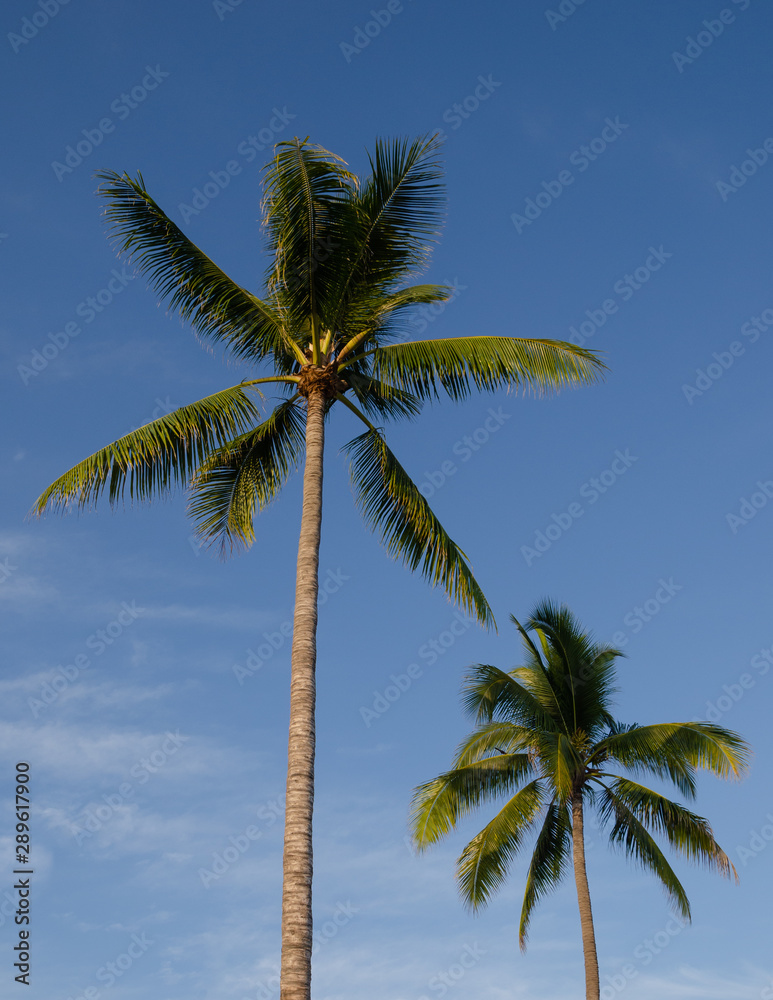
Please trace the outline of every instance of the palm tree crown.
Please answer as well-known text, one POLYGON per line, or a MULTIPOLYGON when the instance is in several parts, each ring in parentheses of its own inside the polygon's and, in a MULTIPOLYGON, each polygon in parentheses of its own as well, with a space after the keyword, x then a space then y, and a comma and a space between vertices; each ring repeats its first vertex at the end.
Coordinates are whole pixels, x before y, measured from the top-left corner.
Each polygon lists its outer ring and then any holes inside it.
POLYGON ((528 868, 519 929, 520 947, 525 948, 532 911, 539 900, 562 881, 573 859, 582 918, 589 997, 598 996, 598 969, 593 977, 595 950, 582 840, 584 806, 597 808, 602 828, 609 828, 609 842, 656 875, 677 911, 689 920, 690 906, 685 891, 652 835, 661 835, 674 850, 727 876, 736 872, 706 820, 633 779, 646 773, 673 783, 685 798, 695 798, 697 769, 707 769, 722 778, 740 777, 746 769, 749 749, 740 736, 718 726, 699 722, 639 726, 617 723, 610 711, 618 650, 592 641, 568 609, 543 601, 534 608, 524 626, 512 618, 523 639, 525 662, 508 673, 490 665, 473 666, 464 686, 465 708, 476 717, 477 728, 457 749, 452 769, 417 789, 413 802, 412 833, 418 848, 426 848, 450 832, 462 818, 481 805, 504 797, 508 799, 494 818, 465 847, 457 863, 458 882, 464 901, 474 909, 486 903, 504 880, 531 833, 537 837, 528 868))
POLYGON ((356 413, 366 430, 347 445, 355 493, 364 517, 381 533, 388 551, 448 590, 449 596, 484 622, 491 622, 491 612, 464 558, 386 444, 377 422, 416 416, 425 402, 442 394, 461 401, 474 389, 486 391, 520 386, 543 391, 597 379, 603 367, 593 353, 561 342, 490 335, 400 344, 406 312, 415 305, 447 300, 452 289, 432 284, 401 285, 427 264, 431 244, 438 233, 443 202, 437 140, 377 142, 370 178, 363 184, 331 153, 298 139, 278 145, 266 177, 263 217, 271 255, 263 299, 236 284, 184 235, 147 193, 143 179, 103 171, 101 193, 108 201, 107 213, 120 249, 203 340, 221 344, 233 358, 274 370, 264 377, 249 379, 152 422, 105 447, 55 481, 39 498, 32 512, 71 505, 90 506, 105 489, 113 503, 128 489, 132 498, 147 499, 180 483, 191 488, 190 510, 201 538, 226 550, 254 541, 254 516, 276 496, 304 455, 304 402, 313 391, 324 396, 326 414, 336 401, 356 413), (259 413, 260 386, 272 382, 285 397, 264 420, 259 413))

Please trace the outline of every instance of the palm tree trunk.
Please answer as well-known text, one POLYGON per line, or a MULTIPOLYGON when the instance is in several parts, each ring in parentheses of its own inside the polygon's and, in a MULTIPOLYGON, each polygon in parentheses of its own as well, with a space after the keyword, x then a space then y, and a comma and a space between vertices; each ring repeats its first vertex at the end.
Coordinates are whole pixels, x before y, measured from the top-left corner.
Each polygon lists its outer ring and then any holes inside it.
POLYGON ((580 914, 585 968, 586 1000, 599 1000, 600 990, 598 964, 590 897, 585 860, 583 811, 582 792, 577 790, 572 797, 572 844, 575 880, 580 914))
POLYGON ((323 391, 310 392, 307 401, 306 444, 302 515, 297 564, 296 597, 291 662, 291 683, 284 851, 283 863, 282 942, 280 1000, 310 1000, 312 935, 311 891, 312 887, 312 819, 314 788, 315 724, 315 683, 318 575, 322 497, 325 398, 323 391))

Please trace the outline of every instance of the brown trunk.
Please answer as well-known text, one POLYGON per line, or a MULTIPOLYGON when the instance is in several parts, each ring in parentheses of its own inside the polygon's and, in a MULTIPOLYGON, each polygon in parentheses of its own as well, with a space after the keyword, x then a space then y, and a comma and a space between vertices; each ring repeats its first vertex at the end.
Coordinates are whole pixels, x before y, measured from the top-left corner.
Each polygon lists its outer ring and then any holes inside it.
POLYGON ((598 963, 589 889, 586 870, 584 840, 583 807, 581 791, 576 791, 572 799, 572 844, 575 880, 580 914, 585 968, 586 1000, 599 1000, 600 991, 598 963))
POLYGON ((291 659, 291 682, 284 853, 283 861, 282 942, 280 1000, 310 1000, 312 935, 311 891, 312 887, 312 819, 314 788, 315 722, 315 679, 319 552, 321 523, 325 400, 323 391, 319 390, 307 396, 306 449, 301 527, 298 552, 293 637, 291 659))

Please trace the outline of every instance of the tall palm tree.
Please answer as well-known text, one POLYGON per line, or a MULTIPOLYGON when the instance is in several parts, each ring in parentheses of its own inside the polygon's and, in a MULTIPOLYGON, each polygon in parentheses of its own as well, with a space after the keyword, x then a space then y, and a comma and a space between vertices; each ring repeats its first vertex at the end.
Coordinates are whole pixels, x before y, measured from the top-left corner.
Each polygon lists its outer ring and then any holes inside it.
POLYGON ((145 500, 181 484, 190 490, 189 508, 201 538, 226 552, 253 543, 255 515, 276 497, 295 467, 305 462, 291 662, 291 691, 284 859, 281 1000, 308 1000, 310 994, 312 841, 311 836, 315 739, 314 716, 318 575, 325 424, 335 404, 357 415, 365 430, 347 445, 355 494, 366 521, 380 533, 388 552, 445 589, 451 599, 485 625, 493 622, 490 608, 463 555, 387 445, 378 422, 416 416, 426 401, 445 395, 461 401, 473 391, 520 387, 544 391, 597 380, 603 367, 592 352, 561 342, 488 336, 401 343, 404 317, 414 305, 447 300, 450 287, 403 283, 425 266, 440 224, 443 202, 437 140, 378 142, 364 183, 347 170, 341 158, 299 139, 278 144, 266 176, 262 212, 271 258, 262 299, 238 285, 185 236, 147 193, 143 179, 106 171, 99 175, 118 247, 200 337, 223 347, 234 358, 268 371, 151 422, 105 447, 57 479, 39 498, 33 511, 90 506, 106 491, 112 504, 128 491, 133 499, 145 500), (259 413, 260 387, 270 383, 281 396, 267 419, 259 413))
POLYGON ((530 919, 536 903, 566 876, 572 859, 581 922, 587 1000, 599 1000, 599 972, 584 849, 584 807, 596 807, 603 828, 609 826, 609 841, 660 879, 673 906, 685 920, 691 917, 686 892, 651 834, 658 833, 674 850, 727 876, 738 874, 716 841, 707 820, 614 769, 670 780, 688 800, 695 797, 697 769, 707 769, 722 778, 740 777, 746 770, 750 748, 738 734, 707 722, 673 723, 641 726, 618 723, 610 713, 618 649, 595 643, 568 609, 544 600, 533 609, 524 626, 512 618, 523 639, 525 662, 508 673, 488 665, 473 666, 464 684, 465 706, 478 726, 458 747, 451 770, 418 788, 413 799, 412 832, 416 846, 422 850, 449 833, 466 814, 505 795, 508 800, 486 827, 466 845, 457 863, 457 880, 464 901, 474 910, 485 904, 503 882, 531 832, 538 834, 527 873, 519 930, 520 949, 525 949, 530 919), (536 632, 539 649, 528 633, 536 632))

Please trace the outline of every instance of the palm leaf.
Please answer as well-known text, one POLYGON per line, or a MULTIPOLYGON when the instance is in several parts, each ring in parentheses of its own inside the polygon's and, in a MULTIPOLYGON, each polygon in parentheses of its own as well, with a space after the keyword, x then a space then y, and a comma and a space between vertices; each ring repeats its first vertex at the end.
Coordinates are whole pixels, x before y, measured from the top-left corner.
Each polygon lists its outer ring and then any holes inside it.
POLYGON ((533 769, 528 754, 503 754, 496 757, 490 757, 445 773, 416 790, 412 804, 411 821, 414 843, 422 850, 435 843, 453 829, 461 819, 483 803, 512 792, 533 769))
POLYGON ((441 143, 436 139, 424 137, 410 143, 406 140, 377 141, 374 156, 369 156, 372 174, 352 203, 352 239, 347 247, 348 255, 340 255, 343 267, 339 286, 336 293, 338 306, 330 325, 334 328, 344 325, 344 318, 366 311, 375 289, 383 293, 392 287, 395 282, 423 269, 429 258, 429 244, 437 238, 440 228, 444 203, 442 171, 437 158, 441 143))
POLYGON ((467 844, 457 862, 457 876, 463 899, 470 908, 476 909, 485 904, 493 893, 501 886, 507 876, 510 864, 520 851, 525 837, 535 822, 544 801, 543 783, 537 778, 514 795, 484 829, 467 844))
POLYGON ((642 867, 650 871, 658 877, 670 901, 680 915, 689 921, 691 913, 689 901, 682 885, 655 841, 627 804, 605 786, 601 794, 600 812, 604 821, 610 817, 614 817, 614 825, 610 833, 610 843, 621 847, 627 857, 639 862, 642 867))
POLYGON ((747 770, 751 753, 749 746, 738 734, 711 723, 691 722, 634 727, 625 732, 613 734, 597 743, 597 751, 634 770, 646 769, 661 776, 667 776, 684 791, 694 784, 692 777, 696 768, 707 769, 722 778, 741 778, 747 770))
POLYGON ((354 304, 350 303, 334 328, 350 334, 351 338, 339 351, 337 355, 341 368, 347 368, 352 364, 368 359, 377 347, 398 336, 405 337, 410 330, 410 325, 401 323, 403 313, 417 305, 448 301, 454 293, 453 287, 427 284, 406 287, 386 294, 377 289, 371 289, 367 295, 364 290, 354 304))
POLYGON ((504 388, 512 389, 520 386, 541 393, 572 386, 578 383, 592 383, 598 380, 604 367, 593 352, 565 342, 504 337, 481 336, 419 341, 382 347, 373 354, 372 369, 374 376, 422 398, 437 397, 441 388, 454 400, 464 399, 475 389, 489 392, 504 388))
POLYGON ((238 546, 246 547, 254 541, 254 516, 274 499, 303 455, 305 436, 304 415, 294 398, 277 407, 265 422, 212 453, 200 469, 191 486, 191 497, 188 509, 196 522, 196 533, 205 541, 219 544, 223 556, 238 546))
POLYGON ((559 885, 569 867, 569 849, 571 842, 571 827, 568 811, 565 805, 559 805, 555 798, 547 808, 545 819, 537 839, 527 874, 526 885, 519 926, 519 942, 521 950, 525 950, 532 912, 539 901, 547 894, 559 885))
POLYGON ((367 522, 375 529, 379 529, 388 553, 394 558, 401 558, 412 571, 420 568, 423 576, 434 585, 442 585, 451 599, 486 626, 494 625, 492 612, 461 551, 446 532, 417 488, 387 446, 380 432, 372 428, 344 447, 353 456, 350 466, 357 502, 367 522))
POLYGON ((557 723, 549 710, 525 687, 511 674, 491 665, 477 664, 471 668, 463 683, 462 692, 465 711, 475 717, 477 723, 490 722, 495 718, 536 730, 557 731, 557 723))
POLYGON ((274 159, 265 176, 265 192, 262 204, 264 225, 274 260, 267 273, 268 284, 281 306, 283 317, 300 343, 305 339, 312 344, 313 360, 317 363, 322 324, 327 325, 328 304, 338 280, 341 252, 347 253, 345 245, 351 225, 351 213, 348 206, 358 182, 356 177, 346 170, 341 159, 321 147, 297 139, 276 144, 274 159))
POLYGON ((257 298, 234 282, 188 239, 148 194, 141 173, 135 181, 126 174, 120 175, 112 171, 102 171, 96 175, 105 182, 98 191, 110 202, 104 213, 112 226, 119 250, 149 279, 152 286, 161 297, 169 300, 170 307, 191 324, 200 336, 224 343, 236 357, 258 362, 273 356, 280 373, 289 371, 293 361, 302 356, 285 337, 275 306, 257 298))
POLYGON ((39 516, 49 509, 59 509, 73 504, 81 508, 92 506, 105 489, 109 486, 109 500, 112 505, 122 498, 128 484, 130 498, 142 501, 164 492, 175 484, 185 484, 214 449, 242 432, 260 416, 251 396, 240 384, 178 409, 135 430, 95 453, 58 478, 36 501, 31 514, 39 516))
POLYGON ((692 861, 701 863, 727 877, 734 873, 737 881, 735 869, 726 854, 717 844, 708 821, 656 792, 626 778, 616 778, 608 789, 618 804, 622 803, 646 826, 665 836, 671 846, 692 861))
POLYGON ((460 767, 477 762, 493 752, 501 754, 511 754, 534 748, 535 732, 533 728, 517 725, 510 722, 493 722, 478 727, 460 743, 454 755, 453 766, 460 767))
POLYGON ((361 374, 353 368, 348 368, 345 374, 345 378, 362 411, 371 418, 388 418, 392 419, 411 418, 421 413, 421 403, 411 394, 395 388, 386 383, 380 382, 367 375, 361 374))

